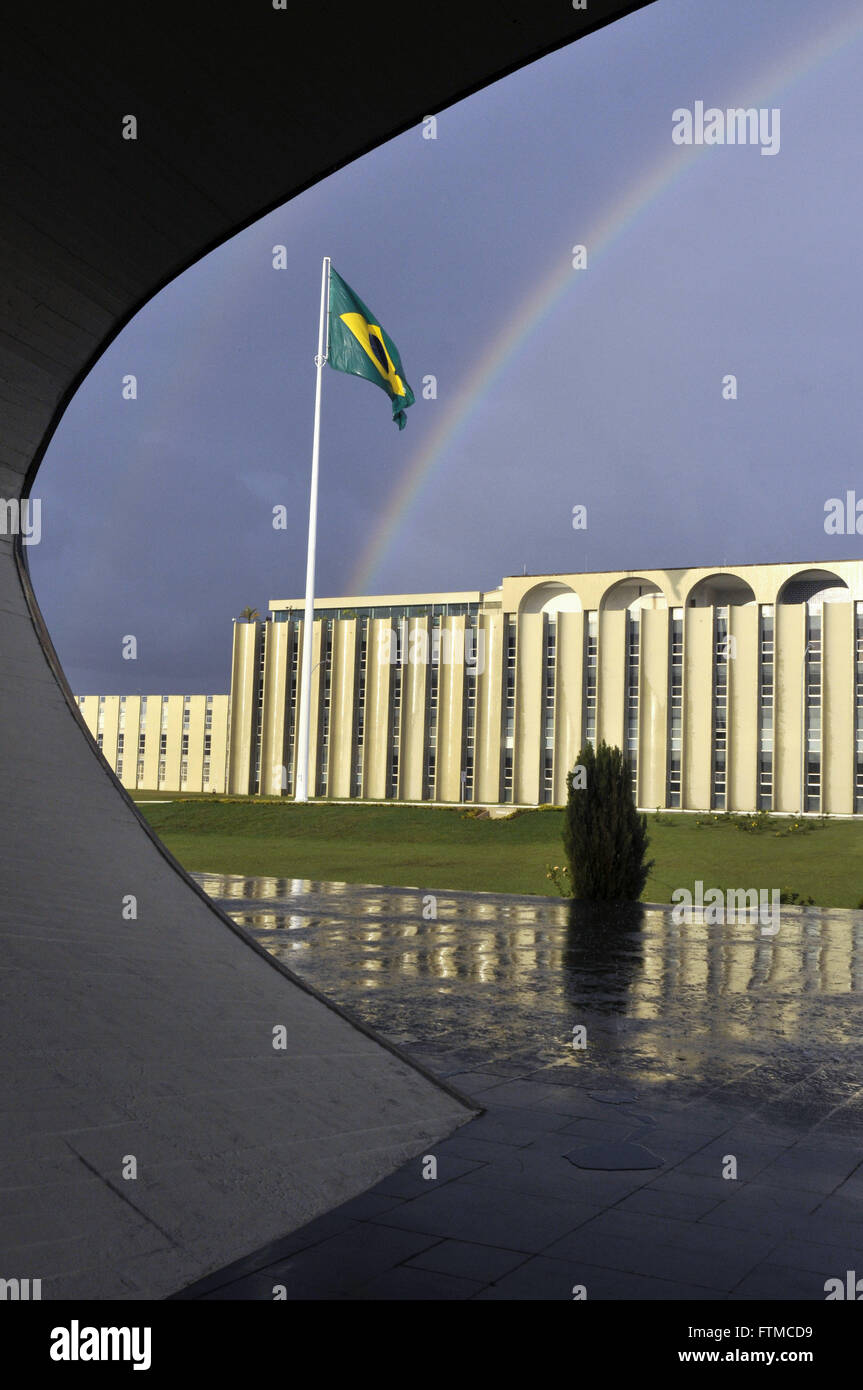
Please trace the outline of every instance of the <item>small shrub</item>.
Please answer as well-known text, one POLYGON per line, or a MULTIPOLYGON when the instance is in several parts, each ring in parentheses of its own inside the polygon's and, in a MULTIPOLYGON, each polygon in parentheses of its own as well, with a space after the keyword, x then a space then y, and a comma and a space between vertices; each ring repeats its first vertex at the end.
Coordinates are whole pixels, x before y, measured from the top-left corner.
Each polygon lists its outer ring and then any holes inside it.
POLYGON ((546 878, 550 880, 561 897, 569 898, 572 894, 570 874, 568 866, 546 865, 546 878))
POLYGON ((787 887, 780 889, 780 904, 805 906, 810 905, 815 905, 813 897, 801 897, 798 892, 787 887))

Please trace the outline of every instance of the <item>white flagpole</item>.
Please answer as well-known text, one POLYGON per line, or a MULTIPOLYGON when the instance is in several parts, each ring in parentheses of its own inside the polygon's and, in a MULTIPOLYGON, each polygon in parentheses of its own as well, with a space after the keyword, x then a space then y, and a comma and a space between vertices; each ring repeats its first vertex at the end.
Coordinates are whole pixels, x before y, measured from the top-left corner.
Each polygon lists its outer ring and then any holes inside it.
MULTIPOLYGON (((314 613, 315 566, 322 374, 328 352, 328 302, 330 257, 323 257, 318 346, 316 358, 316 386, 310 499, 301 681, 299 705, 298 750, 295 802, 306 802, 309 798, 309 754, 310 712, 314 613)), ((311 783, 311 795, 314 796, 314 779, 311 783)))

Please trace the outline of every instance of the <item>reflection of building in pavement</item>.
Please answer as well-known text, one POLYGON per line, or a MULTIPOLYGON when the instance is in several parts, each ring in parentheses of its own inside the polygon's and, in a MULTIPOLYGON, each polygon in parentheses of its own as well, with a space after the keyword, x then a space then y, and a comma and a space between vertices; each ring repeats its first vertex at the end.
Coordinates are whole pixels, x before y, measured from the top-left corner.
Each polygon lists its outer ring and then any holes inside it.
POLYGON ((701 1075, 724 1076, 730 1066, 769 1059, 783 1046, 830 1051, 855 1040, 860 1028, 854 997, 863 991, 863 913, 817 908, 783 908, 778 935, 763 936, 757 920, 707 926, 701 921, 676 926, 669 909, 603 904, 603 928, 591 934, 563 902, 496 895, 436 894, 437 920, 421 919, 421 891, 200 874, 202 886, 284 962, 388 1033, 398 1018, 413 1036, 445 1036, 450 1047, 494 1047, 504 1057, 516 1052, 566 1056, 573 1022, 590 1022, 589 1037, 603 1037, 602 1055, 657 1081, 681 1071, 681 1061, 701 1075))

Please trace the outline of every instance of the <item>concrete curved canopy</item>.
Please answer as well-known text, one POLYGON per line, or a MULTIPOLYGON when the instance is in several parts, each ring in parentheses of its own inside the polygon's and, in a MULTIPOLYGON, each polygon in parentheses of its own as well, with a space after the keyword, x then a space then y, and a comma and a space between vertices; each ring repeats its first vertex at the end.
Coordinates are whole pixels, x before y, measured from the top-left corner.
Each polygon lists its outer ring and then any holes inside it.
MULTIPOLYGON (((5 983, 0 1080, 7 1116, 1 1137, 4 1215, 0 1248, 3 1277, 42 1279, 43 1297, 159 1298, 355 1194, 469 1117, 471 1107, 278 967, 209 903, 148 832, 81 725, 28 583, 25 552, 8 521, 0 540, 0 743, 4 834, 0 894, 5 983), (284 1027, 287 1046, 277 1051, 274 1031, 284 1027)), ((262 214, 376 144, 521 64, 642 5, 593 0, 585 13, 557 3, 443 2, 417 15, 418 35, 387 7, 303 7, 301 27, 290 9, 264 5, 189 6, 69 6, 48 2, 4 17, 3 144, 0 493, 5 501, 28 494, 51 433, 84 373, 139 307, 192 262, 262 214), (122 138, 130 115, 138 123, 135 141, 122 138)))
POLYGON ((560 612, 581 612, 583 607, 580 599, 575 590, 566 584, 558 582, 548 582, 536 586, 525 595, 521 602, 519 609, 519 613, 537 613, 556 614, 560 612))

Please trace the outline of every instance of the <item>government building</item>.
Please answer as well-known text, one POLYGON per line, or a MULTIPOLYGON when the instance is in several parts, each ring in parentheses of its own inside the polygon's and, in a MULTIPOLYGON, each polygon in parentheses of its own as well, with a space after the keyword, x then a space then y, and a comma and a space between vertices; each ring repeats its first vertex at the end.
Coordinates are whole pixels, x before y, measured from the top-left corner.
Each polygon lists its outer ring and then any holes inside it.
MULTIPOLYGON (((622 748, 631 763, 636 803, 644 809, 801 812, 840 815, 863 814, 863 560, 814 565, 782 564, 507 577, 494 591, 321 598, 315 604, 310 721, 310 794, 337 799, 528 805, 566 801, 566 779, 584 743, 602 740, 622 748)), ((292 796, 295 784, 297 720, 304 631, 302 599, 272 601, 267 619, 234 624, 230 695, 78 696, 81 712, 110 766, 127 789, 292 796)))

